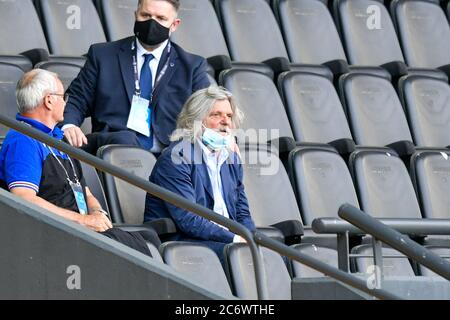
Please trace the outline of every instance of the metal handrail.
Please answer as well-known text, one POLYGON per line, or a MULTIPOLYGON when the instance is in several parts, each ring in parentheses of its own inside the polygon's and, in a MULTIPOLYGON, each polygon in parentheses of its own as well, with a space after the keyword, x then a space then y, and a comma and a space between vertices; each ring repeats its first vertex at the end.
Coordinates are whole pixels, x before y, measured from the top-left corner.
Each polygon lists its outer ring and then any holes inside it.
POLYGON ((279 253, 308 266, 322 273, 380 299, 385 299, 396 300, 401 298, 383 289, 369 289, 366 282, 354 276, 326 264, 312 257, 305 255, 290 247, 268 237, 259 231, 257 231, 253 234, 246 228, 239 223, 224 217, 205 207, 189 201, 182 197, 159 186, 141 178, 109 163, 82 150, 73 147, 63 142, 59 141, 40 131, 27 125, 6 117, 0 114, 0 123, 35 139, 59 150, 104 172, 119 178, 155 196, 176 206, 194 213, 202 217, 215 222, 226 227, 232 232, 241 236, 246 240, 251 252, 254 263, 255 276, 258 298, 262 300, 268 299, 268 294, 266 277, 262 258, 258 248, 258 244, 262 245, 279 253))
POLYGON ((386 225, 355 207, 349 204, 345 204, 339 208, 338 216, 349 222, 375 238, 385 243, 433 271, 450 281, 450 263, 433 252, 425 248, 401 233, 386 225))
POLYGON ((59 141, 48 135, 26 124, 17 121, 0 114, 0 123, 50 146, 62 151, 71 157, 87 163, 104 172, 119 178, 153 195, 178 207, 187 210, 207 219, 226 227, 232 232, 241 236, 246 240, 251 252, 254 264, 257 292, 259 300, 267 300, 268 296, 267 283, 262 259, 257 245, 253 239, 253 235, 249 230, 239 223, 220 215, 209 209, 188 200, 176 194, 118 167, 114 166, 107 162, 84 151, 73 147, 65 142, 59 141))

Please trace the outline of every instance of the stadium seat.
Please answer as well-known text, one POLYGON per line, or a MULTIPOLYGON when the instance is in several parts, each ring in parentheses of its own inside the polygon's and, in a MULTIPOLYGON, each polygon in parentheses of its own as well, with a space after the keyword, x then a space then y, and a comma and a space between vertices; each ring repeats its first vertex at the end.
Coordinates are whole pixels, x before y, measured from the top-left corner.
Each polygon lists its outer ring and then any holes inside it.
MULTIPOLYGON (((425 246, 426 248, 427 249, 431 251, 449 261, 450 261, 450 247, 432 246, 425 246)), ((442 277, 429 269, 421 265, 419 265, 420 274, 423 276, 430 277, 442 277)))
POLYGON ((450 96, 450 87, 447 82, 432 78, 414 75, 400 77, 399 84, 399 91, 401 100, 406 111, 414 141, 417 146, 436 147, 445 147, 450 146, 450 132, 449 128, 450 122, 450 110, 449 106, 450 96))
POLYGON ((445 14, 439 4, 432 1, 417 0, 413 1, 397 0, 391 1, 391 8, 393 19, 396 25, 406 61, 409 66, 427 68, 437 68, 444 67, 448 75, 450 72, 450 26, 445 14))
POLYGON ((133 36, 133 30, 135 19, 135 12, 137 8, 137 1, 133 0, 95 0, 95 2, 103 23, 105 32, 109 41, 114 41, 131 36, 133 36))
POLYGON ((358 73, 350 73, 341 77, 339 84, 340 92, 349 120, 354 139, 358 145, 371 146, 385 146, 389 145, 397 150, 401 156, 412 154, 413 146, 411 135, 403 108, 394 88, 390 82, 386 79, 368 74, 358 73))
MULTIPOLYGON (((145 197, 147 192, 131 185, 124 181, 104 173, 103 180, 105 189, 112 218, 114 223, 142 224, 145 204, 145 197)), ((156 162, 155 156, 149 152, 138 147, 117 145, 102 146, 98 151, 98 156, 108 162, 132 173, 147 181, 156 162)))
MULTIPOLYGON (((312 257, 333 267, 338 268, 338 255, 337 251, 329 248, 321 247, 317 246, 313 244, 300 244, 292 246, 301 253, 312 257)), ((296 261, 292 260, 292 267, 293 277, 298 278, 312 278, 321 277, 325 276, 325 275, 311 268, 296 261)))
POLYGON ((181 20, 181 23, 175 33, 173 33, 172 40, 187 51, 201 56, 207 58, 218 56, 222 56, 229 57, 228 49, 217 17, 213 6, 209 0, 184 0, 180 2, 180 7, 178 15, 181 20))
MULTIPOLYGON (((249 247, 245 244, 230 244, 225 247, 225 253, 226 267, 228 275, 236 296, 242 299, 249 300, 253 300, 257 299, 256 282, 254 272, 253 262, 249 247)), ((260 251, 263 257, 266 275, 268 292, 268 298, 271 300, 291 300, 291 279, 285 264, 282 258, 279 254, 264 247, 260 247, 260 251)))
POLYGON ((82 167, 83 175, 87 185, 94 196, 99 202, 102 208, 109 213, 109 209, 104 191, 99 177, 95 168, 84 162, 80 162, 82 167))
POLYGON ((41 15, 44 28, 47 38, 51 54, 58 55, 83 55, 87 53, 91 44, 107 41, 102 27, 101 22, 92 0, 70 0, 66 1, 52 0, 36 0, 36 6, 41 15))
POLYGON ((301 218, 295 198, 294 192, 292 191, 288 176, 283 166, 276 153, 264 146, 248 145, 241 147, 241 151, 244 169, 244 184, 249 203, 251 215, 255 223, 258 228, 263 228, 271 226, 281 230, 285 238, 286 243, 298 243, 303 232, 301 218), (277 197, 270 197, 276 193, 277 197))
POLYGON ((63 84, 65 89, 67 89, 71 83, 78 75, 81 69, 81 67, 77 65, 68 63, 60 62, 46 61, 48 62, 42 62, 37 64, 34 68, 38 68, 50 71, 56 73, 59 77, 63 84))
POLYGON ((202 287, 223 297, 230 297, 232 294, 226 275, 219 259, 215 252, 204 245, 190 242, 175 241, 163 243, 160 247, 161 254, 165 263, 190 280, 202 287))
POLYGON ((32 49, 40 48, 43 49, 48 50, 48 48, 42 27, 34 6, 31 0, 11 0, 9 1, 0 1, 0 54, 9 55, 16 55, 32 49))
POLYGON ((346 65, 347 61, 344 50, 335 25, 325 1, 321 0, 274 0, 273 5, 274 11, 280 22, 281 27, 290 59, 293 63, 321 64, 333 61, 341 61, 346 65))
MULTIPOLYGON (((388 277, 405 276, 410 277, 414 277, 415 275, 414 271, 408 259, 403 255, 399 252, 391 248, 382 248, 383 260, 383 275, 388 277)), ((374 265, 374 261, 372 257, 352 257, 351 260, 354 268, 354 272, 365 273, 371 273, 370 268, 374 265)), ((364 245, 357 246, 352 249, 352 254, 355 254, 367 256, 373 256, 373 250, 371 245, 363 244, 364 245)))
POLYGON ((33 67, 32 62, 26 57, 22 55, 0 55, 0 63, 5 63, 12 64, 18 66, 25 72, 26 72, 30 71, 33 67))
POLYGON ((293 134, 282 101, 274 84, 270 78, 258 72, 247 70, 232 69, 221 72, 219 79, 219 84, 225 87, 232 92, 245 115, 245 119, 242 127, 245 131, 250 129, 255 131, 254 135, 247 135, 248 142, 253 143, 259 142, 264 143, 269 140, 275 139, 280 137, 293 139, 293 134), (267 134, 261 137, 257 135, 260 129, 266 130, 267 134), (276 134, 278 129, 278 135, 276 134))
POLYGON ((324 77, 314 74, 291 71, 283 73, 279 77, 278 82, 279 90, 283 99, 293 132, 295 140, 299 142, 328 143, 332 142, 339 143, 345 142, 349 147, 344 151, 349 153, 353 151, 354 143, 341 102, 331 81, 324 77))
POLYGON ((421 212, 409 174, 405 166, 399 157, 391 150, 387 148, 360 148, 353 152, 350 157, 350 169, 352 173, 359 198, 361 209, 366 213, 376 218, 422 218, 421 212))
POLYGON ((159 252, 158 248, 154 247, 156 246, 149 242, 147 242, 147 245, 154 260, 155 261, 162 263, 164 263, 164 262, 162 258, 160 253, 159 252))
MULTIPOLYGON (((0 63, 0 108, 2 115, 10 117, 11 119, 15 119, 15 117, 18 112, 18 110, 15 93, 17 83, 24 74, 24 71, 18 66, 12 64, 4 63, 0 63)), ((3 139, 6 134, 10 129, 0 124, 0 138, 3 139)), ((0 4, 1 7, 1 1, 0 4)))

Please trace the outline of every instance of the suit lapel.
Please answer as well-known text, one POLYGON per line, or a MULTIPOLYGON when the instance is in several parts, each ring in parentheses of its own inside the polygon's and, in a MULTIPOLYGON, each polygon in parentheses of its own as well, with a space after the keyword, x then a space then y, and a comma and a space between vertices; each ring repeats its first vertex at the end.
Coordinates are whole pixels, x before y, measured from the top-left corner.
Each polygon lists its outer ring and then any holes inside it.
POLYGON ((154 101, 153 105, 156 105, 160 96, 162 91, 166 88, 168 83, 172 77, 177 67, 178 63, 178 55, 173 45, 172 44, 170 53, 166 52, 168 51, 168 45, 164 52, 158 67, 158 77, 159 75, 168 59, 169 59, 169 63, 166 72, 162 77, 160 81, 156 87, 154 93, 154 101))
POLYGON ((234 212, 232 212, 233 205, 231 205, 230 200, 229 202, 230 197, 235 191, 233 187, 233 184, 231 180, 230 166, 227 161, 222 165, 221 169, 221 173, 220 171, 222 186, 223 196, 225 203, 227 207, 228 213, 230 217, 231 218, 235 219, 234 214, 234 212))
POLYGON ((130 104, 135 91, 135 85, 133 69, 133 59, 132 44, 134 40, 134 36, 129 39, 131 40, 124 43, 119 52, 118 57, 121 70, 122 77, 130 104))

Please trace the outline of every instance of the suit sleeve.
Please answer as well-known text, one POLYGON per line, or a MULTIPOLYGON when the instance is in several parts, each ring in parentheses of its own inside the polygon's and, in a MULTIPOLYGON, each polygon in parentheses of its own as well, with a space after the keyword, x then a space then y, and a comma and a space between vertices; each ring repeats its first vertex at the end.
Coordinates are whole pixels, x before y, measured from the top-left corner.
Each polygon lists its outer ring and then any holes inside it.
POLYGON ((73 124, 80 127, 85 118, 91 116, 95 99, 96 89, 98 74, 98 67, 94 49, 91 45, 87 55, 87 60, 84 66, 78 75, 76 79, 72 82, 67 91, 70 96, 64 112, 64 120, 63 124, 73 124))
POLYGON ((194 70, 193 78, 192 91, 193 93, 201 89, 207 88, 211 85, 210 81, 207 75, 207 64, 206 60, 202 57, 200 65, 194 70))
POLYGON ((236 211, 237 221, 242 224, 246 227, 251 231, 255 231, 255 225, 250 215, 249 206, 243 182, 243 172, 242 165, 238 165, 238 177, 237 194, 236 211))
MULTIPOLYGON (((189 237, 200 239, 229 243, 233 241, 234 234, 216 224, 193 213, 177 207, 171 204, 166 202, 165 205, 171 217, 174 221, 178 229, 189 237)), ((185 164, 180 164, 176 165, 169 161, 163 161, 158 168, 155 177, 155 182, 162 187, 179 195, 194 203, 196 202, 195 190, 190 175, 190 166, 185 164)))

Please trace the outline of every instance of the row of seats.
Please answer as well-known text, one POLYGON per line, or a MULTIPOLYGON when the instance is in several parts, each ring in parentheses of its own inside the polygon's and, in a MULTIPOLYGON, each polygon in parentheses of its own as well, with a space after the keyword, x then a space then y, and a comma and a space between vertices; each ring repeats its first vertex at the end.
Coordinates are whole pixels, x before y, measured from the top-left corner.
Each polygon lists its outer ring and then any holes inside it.
MULTIPOLYGON (((337 0, 329 2, 325 0, 284 0, 272 1, 272 11, 268 0, 182 0, 180 13, 183 23, 173 36, 174 40, 188 50, 208 58, 220 56, 242 63, 257 63, 274 59, 290 62, 294 70, 300 64, 330 64, 334 72, 341 73, 347 63, 356 66, 373 66, 388 65, 392 69, 405 68, 404 63, 413 68, 440 68, 448 73, 450 62, 450 27, 443 11, 436 1, 424 0, 411 1, 399 0, 390 3, 392 17, 382 1, 370 0, 337 0), (367 9, 374 4, 377 9, 375 14, 381 24, 369 28, 367 22, 372 18, 367 9), (332 8, 333 17, 328 9, 327 2, 332 8)), ((96 0, 98 13, 91 0, 72 0, 63 2, 50 0, 35 0, 35 5, 42 22, 42 27, 31 0, 13 0, 0 2, 0 36, 2 40, 0 54, 18 54, 34 48, 49 49, 54 56, 80 56, 86 53, 89 46, 94 43, 119 39, 132 33, 136 0, 96 0), (101 24, 102 20, 107 32, 107 38, 101 24)))

